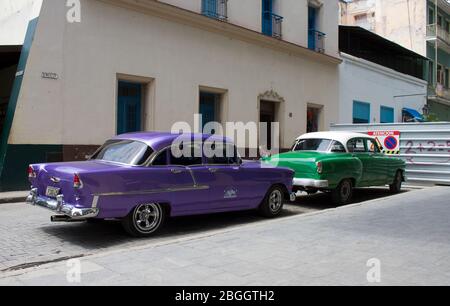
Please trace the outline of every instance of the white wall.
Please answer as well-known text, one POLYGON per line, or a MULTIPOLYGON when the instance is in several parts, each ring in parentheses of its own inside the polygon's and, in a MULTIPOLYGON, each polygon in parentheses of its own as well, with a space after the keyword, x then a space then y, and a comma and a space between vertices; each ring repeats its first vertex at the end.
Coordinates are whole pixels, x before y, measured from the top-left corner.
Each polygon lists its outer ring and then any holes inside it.
POLYGON ((1 0, 0 5, 0 45, 22 45, 25 38, 28 22, 38 16, 42 4, 42 0, 1 0))
POLYGON ((45 0, 25 73, 9 142, 16 144, 99 144, 116 133, 116 74, 121 73, 155 79, 154 106, 147 105, 147 109, 151 109, 145 120, 146 129, 167 130, 177 121, 186 121, 193 124, 193 113, 198 112, 198 98, 199 86, 209 86, 228 90, 227 121, 259 121, 258 95, 272 89, 279 93, 285 100, 281 119, 285 125, 283 129, 283 147, 289 147, 293 139, 306 131, 306 111, 307 103, 324 105, 324 126, 337 121, 338 107, 338 65, 305 57, 298 57, 185 25, 113 6, 99 1, 88 0, 82 1, 82 23, 68 24, 65 19, 66 8, 60 0, 45 0), (59 76, 58 80, 41 79, 41 72, 56 72, 59 76))
POLYGON ((385 106, 394 108, 394 118, 396 122, 401 122, 402 108, 406 107, 415 109, 421 111, 426 102, 427 82, 395 71, 359 58, 354 57, 346 54, 341 54, 344 61, 339 67, 340 89, 339 124, 352 123, 353 119, 353 100, 370 103, 371 107, 371 123, 380 123, 380 107, 385 106), (405 95, 417 95, 418 96, 404 97, 395 97, 405 95))
MULTIPOLYGON (((274 0, 274 12, 283 17, 282 34, 284 40, 306 47, 308 46, 308 0, 274 0)), ((228 22, 259 32, 262 30, 262 0, 228 0, 228 22)), ((338 56, 338 37, 339 7, 338 0, 321 0, 322 5, 320 9, 319 24, 319 30, 326 34, 325 43, 325 52, 330 55, 334 56, 338 56)), ((160 1, 199 13, 201 12, 201 0, 158 0, 160 1)))

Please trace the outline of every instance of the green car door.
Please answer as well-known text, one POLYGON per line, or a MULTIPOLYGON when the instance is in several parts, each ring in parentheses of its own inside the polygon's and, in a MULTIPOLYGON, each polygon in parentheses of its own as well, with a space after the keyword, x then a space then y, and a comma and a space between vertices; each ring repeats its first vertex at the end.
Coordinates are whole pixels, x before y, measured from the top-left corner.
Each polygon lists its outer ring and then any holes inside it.
POLYGON ((362 172, 361 178, 356 187, 364 187, 373 186, 381 184, 384 184, 385 176, 385 167, 382 158, 378 153, 379 152, 370 151, 371 139, 363 138, 355 138, 348 141, 347 145, 348 151, 361 161, 363 167, 362 172))

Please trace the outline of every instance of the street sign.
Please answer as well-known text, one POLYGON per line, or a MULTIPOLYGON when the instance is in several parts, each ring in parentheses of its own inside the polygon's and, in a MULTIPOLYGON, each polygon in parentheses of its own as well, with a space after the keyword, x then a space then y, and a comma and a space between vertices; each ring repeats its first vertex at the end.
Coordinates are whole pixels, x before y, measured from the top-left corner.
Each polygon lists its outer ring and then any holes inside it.
POLYGON ((375 137, 378 143, 381 148, 383 153, 388 154, 399 154, 400 152, 400 132, 398 131, 372 131, 367 133, 370 134, 368 135, 375 137))

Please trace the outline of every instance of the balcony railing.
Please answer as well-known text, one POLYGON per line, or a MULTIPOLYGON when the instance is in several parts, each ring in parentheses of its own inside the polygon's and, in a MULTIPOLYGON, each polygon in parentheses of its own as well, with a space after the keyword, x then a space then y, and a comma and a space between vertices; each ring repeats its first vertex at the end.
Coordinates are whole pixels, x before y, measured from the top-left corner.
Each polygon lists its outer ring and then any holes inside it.
POLYGON ((282 38, 282 29, 283 17, 275 14, 271 12, 268 11, 263 13, 263 33, 272 37, 280 39, 282 38))
POLYGON ((429 24, 431 25, 427 25, 427 32, 426 34, 427 38, 432 39, 438 38, 446 43, 450 45, 450 33, 439 25, 435 24, 429 24))
POLYGON ((436 96, 450 101, 450 89, 439 83, 435 86, 432 85, 428 87, 428 95, 431 96, 436 96))
POLYGON ((217 19, 223 21, 227 21, 228 17, 228 0, 202 0, 202 14, 209 17, 217 19))
POLYGON ((310 29, 309 31, 308 44, 308 48, 315 51, 320 53, 324 53, 325 51, 325 46, 324 42, 325 40, 326 34, 322 32, 316 30, 310 29))

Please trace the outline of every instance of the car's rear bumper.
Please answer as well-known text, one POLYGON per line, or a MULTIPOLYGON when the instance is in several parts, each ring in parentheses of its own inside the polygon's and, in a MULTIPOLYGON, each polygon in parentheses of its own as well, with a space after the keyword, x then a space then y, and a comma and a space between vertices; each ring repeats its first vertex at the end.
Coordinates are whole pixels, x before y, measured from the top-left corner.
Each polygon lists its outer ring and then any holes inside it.
POLYGON ((294 178, 293 181, 293 186, 297 187, 312 188, 327 188, 329 187, 329 183, 328 180, 322 180, 308 179, 298 178, 294 178))
POLYGON ((30 205, 42 207, 52 211, 56 213, 64 215, 70 218, 70 220, 84 220, 96 217, 99 213, 99 208, 78 208, 71 204, 65 203, 63 195, 58 196, 57 199, 53 199, 45 197, 38 196, 36 188, 33 188, 27 198, 26 202, 30 204, 30 205))

